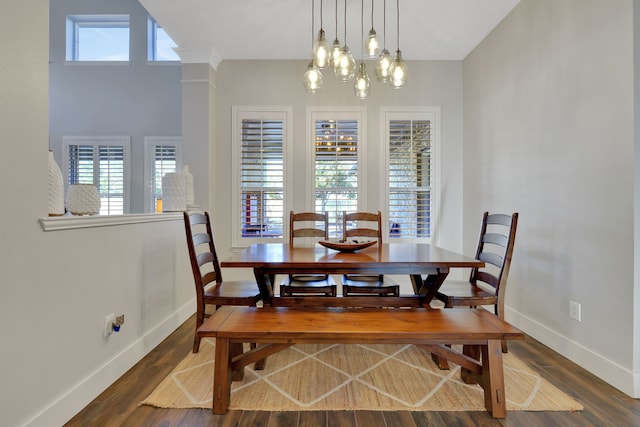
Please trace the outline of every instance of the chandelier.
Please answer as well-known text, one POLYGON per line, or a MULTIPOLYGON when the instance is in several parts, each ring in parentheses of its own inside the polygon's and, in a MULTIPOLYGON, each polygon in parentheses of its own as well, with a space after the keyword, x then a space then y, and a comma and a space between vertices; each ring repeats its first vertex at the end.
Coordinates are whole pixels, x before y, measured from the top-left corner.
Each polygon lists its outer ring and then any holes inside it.
POLYGON ((328 44, 323 26, 323 0, 320 0, 320 29, 315 39, 315 0, 312 0, 311 28, 312 40, 312 57, 303 78, 303 84, 307 92, 312 94, 321 90, 323 83, 323 76, 322 69, 331 68, 337 81, 348 82, 355 79, 353 88, 356 96, 362 100, 368 97, 371 85, 364 60, 364 56, 371 59, 376 58, 375 73, 376 80, 383 84, 388 84, 397 89, 404 87, 407 82, 407 67, 402 57, 399 40, 400 19, 399 14, 399 0, 396 0, 396 33, 397 49, 393 58, 386 48, 386 0, 383 0, 383 18, 384 26, 382 51, 374 27, 374 0, 371 1, 371 27, 365 39, 364 24, 364 0, 361 0, 361 47, 362 51, 359 67, 347 44, 347 0, 344 0, 344 45, 340 44, 338 37, 338 1, 336 0, 335 9, 336 36, 331 46, 328 44))

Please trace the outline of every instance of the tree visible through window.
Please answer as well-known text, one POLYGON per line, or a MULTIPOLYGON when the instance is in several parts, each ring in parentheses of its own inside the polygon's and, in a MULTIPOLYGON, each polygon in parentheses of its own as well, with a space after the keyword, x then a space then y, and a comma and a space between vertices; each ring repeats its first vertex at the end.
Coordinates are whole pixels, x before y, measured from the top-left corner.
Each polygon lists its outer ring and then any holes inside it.
POLYGON ((329 212, 329 234, 333 237, 342 236, 342 211, 356 211, 358 203, 358 120, 344 120, 324 119, 315 121, 314 139, 315 149, 315 212, 329 212))

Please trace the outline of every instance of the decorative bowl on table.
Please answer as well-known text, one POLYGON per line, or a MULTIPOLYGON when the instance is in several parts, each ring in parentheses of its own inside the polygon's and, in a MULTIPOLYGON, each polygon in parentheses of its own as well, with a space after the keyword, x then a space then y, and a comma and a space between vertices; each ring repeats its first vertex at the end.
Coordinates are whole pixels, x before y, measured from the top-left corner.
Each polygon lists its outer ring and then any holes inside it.
POLYGON ((353 252, 376 244, 377 240, 364 241, 362 240, 325 240, 317 242, 321 245, 327 248, 339 251, 340 252, 353 252))

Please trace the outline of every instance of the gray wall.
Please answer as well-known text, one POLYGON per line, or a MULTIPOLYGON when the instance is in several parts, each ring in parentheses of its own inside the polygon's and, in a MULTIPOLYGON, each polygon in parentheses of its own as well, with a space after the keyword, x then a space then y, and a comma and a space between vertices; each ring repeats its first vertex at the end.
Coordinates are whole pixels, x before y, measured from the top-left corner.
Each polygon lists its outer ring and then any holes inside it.
MULTIPOLYGON (((217 124, 214 190, 217 206, 230 206, 231 200, 230 182, 232 157, 231 109, 233 105, 246 106, 275 105, 293 107, 293 176, 295 176, 293 194, 289 201, 292 210, 310 209, 306 185, 308 148, 313 143, 307 140, 307 108, 320 107, 346 108, 351 107, 366 108, 366 179, 365 210, 384 210, 385 195, 383 169, 383 139, 381 135, 381 108, 386 107, 415 107, 436 106, 441 108, 441 160, 442 205, 437 208, 441 220, 438 226, 440 244, 452 250, 462 250, 461 222, 462 215, 462 61, 428 61, 408 62, 409 80, 407 87, 399 90, 377 83, 373 77, 370 96, 363 101, 355 97, 352 83, 338 82, 330 72, 324 70, 324 86, 321 92, 307 95, 302 84, 302 78, 307 66, 308 61, 223 61, 218 68, 216 78, 216 120, 217 124)), ((231 244, 231 229, 218 227, 217 239, 221 248, 229 248, 231 244)), ((218 224, 231 224, 230 209, 217 209, 215 219, 218 224)), ((373 61, 367 63, 370 77, 374 76, 373 61)), ((185 157, 191 149, 185 139, 185 157)))
POLYGON ((624 0, 585 2, 581 0, 525 0, 464 60, 464 201, 465 247, 467 251, 475 245, 473 228, 478 226, 481 210, 519 211, 521 215, 507 297, 508 318, 534 337, 631 395, 640 396, 634 381, 638 331, 634 329, 634 296, 638 287, 634 280, 634 244, 633 43, 632 2, 624 0), (582 304, 582 322, 568 318, 570 300, 582 304))
POLYGON ((57 162, 62 166, 62 136, 83 135, 129 135, 131 139, 131 213, 144 212, 144 136, 181 136, 181 63, 147 63, 147 11, 135 0, 51 0, 50 25, 50 144, 57 162), (130 14, 130 64, 93 65, 85 63, 65 64, 65 16, 76 14, 130 14))

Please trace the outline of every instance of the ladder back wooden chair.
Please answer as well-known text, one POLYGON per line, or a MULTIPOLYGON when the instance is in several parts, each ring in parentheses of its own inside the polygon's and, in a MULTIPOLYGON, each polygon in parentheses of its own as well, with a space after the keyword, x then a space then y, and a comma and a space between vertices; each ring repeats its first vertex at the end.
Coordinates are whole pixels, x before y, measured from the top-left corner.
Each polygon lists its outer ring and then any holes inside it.
MULTIPOLYGON (((310 275, 294 274, 290 274, 280 285, 280 296, 298 296, 303 295, 326 296, 336 296, 337 292, 337 286, 334 279, 330 276, 325 274, 314 274, 310 275)), ((319 240, 324 240, 328 239, 328 213, 303 212, 295 213, 290 210, 289 229, 289 244, 293 247, 295 241, 303 238, 319 240)))
MULTIPOLYGON (((493 305, 495 314, 504 321, 504 302, 508 276, 514 247, 518 218, 518 212, 511 215, 501 214, 490 214, 484 211, 475 258, 485 262, 486 268, 472 268, 468 281, 461 281, 445 280, 435 297, 444 303, 446 308, 463 306, 474 307, 489 305, 493 305)), ((503 352, 507 352, 507 345, 503 340, 502 347, 503 352)))
POLYGON ((216 251, 213 236, 209 213, 195 213, 183 212, 189 256, 195 284, 197 308, 196 313, 196 332, 194 336, 193 353, 198 352, 202 336, 198 335, 198 329, 203 323, 205 318, 211 316, 206 311, 206 305, 218 307, 226 305, 241 306, 255 306, 261 298, 256 281, 223 281, 222 273, 216 251))
MULTIPOLYGON (((382 243, 382 216, 380 210, 376 213, 366 212, 355 212, 351 213, 343 212, 342 222, 343 228, 343 240, 346 242, 364 240, 377 239, 379 247, 382 243)), ((364 295, 387 296, 399 296, 399 285, 382 275, 355 275, 343 275, 342 281, 343 283, 342 291, 344 296, 364 295)))

